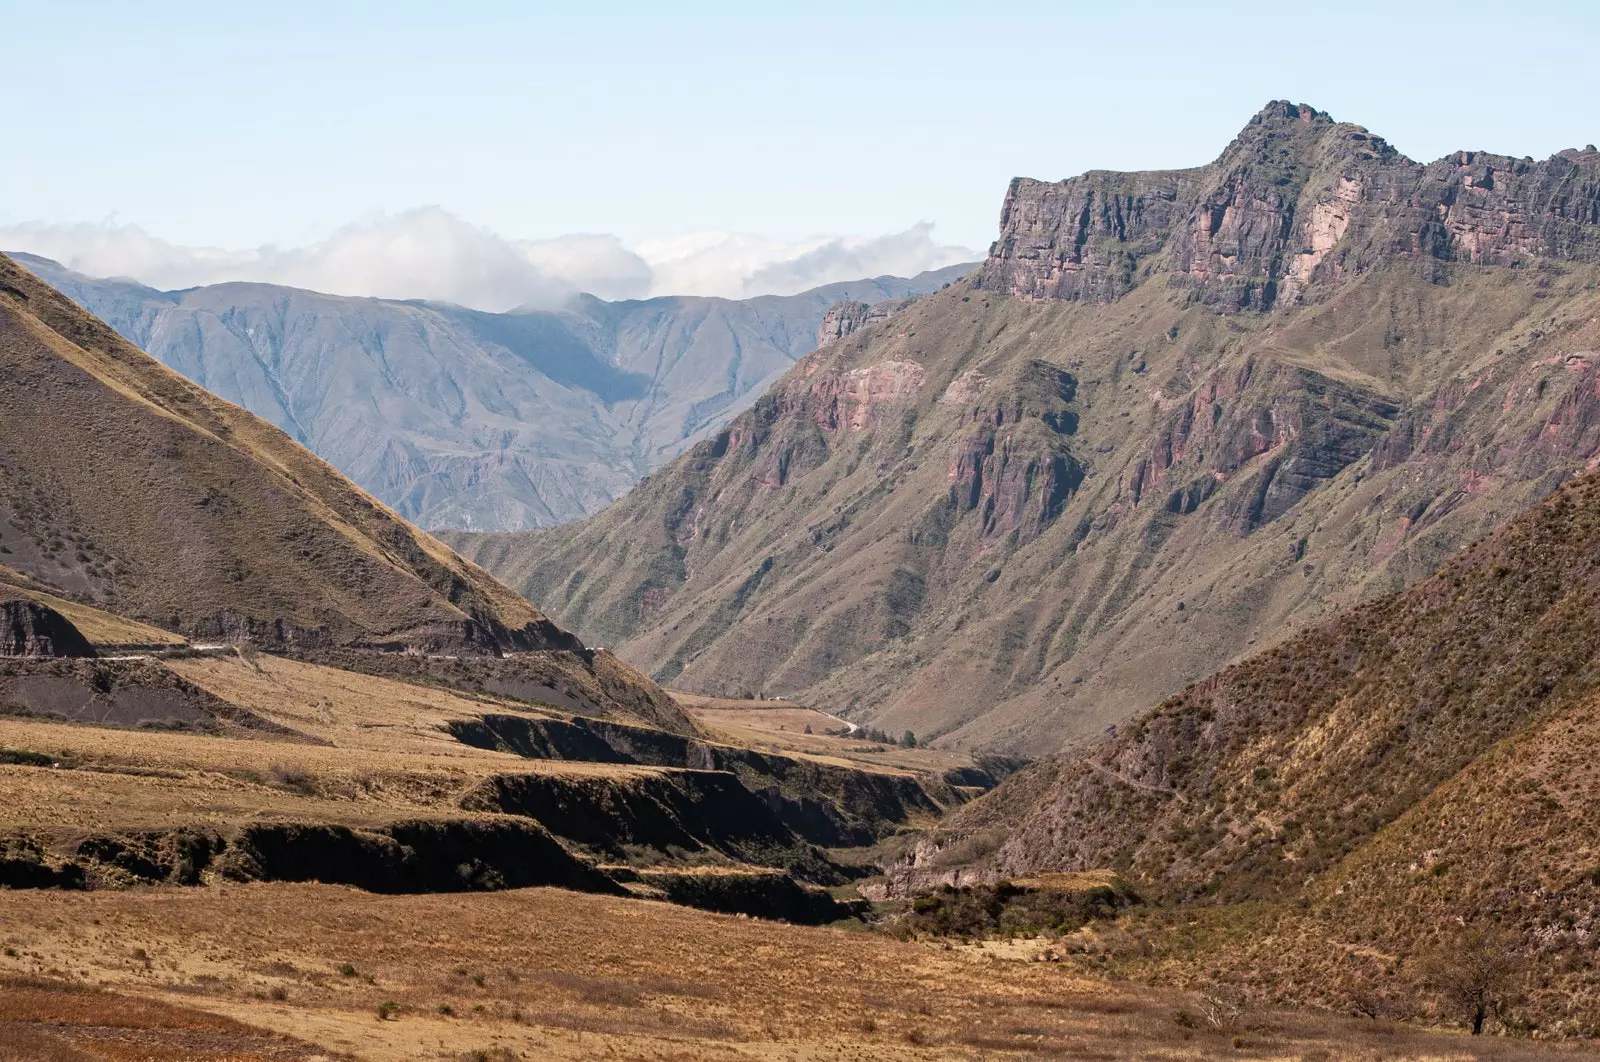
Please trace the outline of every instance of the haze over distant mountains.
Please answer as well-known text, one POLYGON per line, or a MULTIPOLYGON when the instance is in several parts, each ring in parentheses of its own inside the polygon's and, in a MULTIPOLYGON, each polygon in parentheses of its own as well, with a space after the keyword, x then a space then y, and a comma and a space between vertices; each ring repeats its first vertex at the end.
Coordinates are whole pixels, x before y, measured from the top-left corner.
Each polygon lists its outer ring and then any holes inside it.
POLYGON ((830 285, 792 296, 766 296, 745 300, 675 297, 613 303, 582 295, 562 310, 492 314, 447 304, 333 296, 266 284, 229 283, 166 293, 131 281, 90 278, 35 255, 16 255, 18 261, 171 368, 278 426, 413 522, 430 529, 515 530, 553 525, 597 512, 705 431, 716 429, 813 348, 827 308, 845 299, 872 302, 930 292, 972 268, 964 264, 906 279, 887 277, 830 285))
POLYGON ((785 239, 740 232, 702 231, 629 243, 608 233, 575 233, 535 240, 509 238, 434 205, 360 219, 306 245, 232 249, 178 245, 134 225, 114 221, 62 224, 35 222, 0 226, 0 245, 49 259, 89 276, 128 278, 164 291, 237 282, 272 284, 339 295, 441 301, 495 313, 518 309, 559 309, 580 292, 613 301, 683 295, 740 299, 768 295, 792 295, 825 285, 876 276, 908 276, 980 259, 981 251, 935 241, 932 223, 922 222, 900 231, 871 236, 825 235, 785 239))

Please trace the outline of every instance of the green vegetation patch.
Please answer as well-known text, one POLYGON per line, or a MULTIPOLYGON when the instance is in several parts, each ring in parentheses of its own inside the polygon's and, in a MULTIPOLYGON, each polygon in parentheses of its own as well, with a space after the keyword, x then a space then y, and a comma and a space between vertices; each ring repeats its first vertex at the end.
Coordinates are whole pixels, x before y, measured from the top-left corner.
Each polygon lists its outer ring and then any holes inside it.
POLYGON ((1143 902, 1128 884, 1120 882, 1077 890, 1028 887, 1010 882, 959 887, 945 885, 936 891, 917 896, 895 925, 899 935, 907 937, 926 935, 970 938, 1051 932, 1065 934, 1096 920, 1115 918, 1120 911, 1143 902))

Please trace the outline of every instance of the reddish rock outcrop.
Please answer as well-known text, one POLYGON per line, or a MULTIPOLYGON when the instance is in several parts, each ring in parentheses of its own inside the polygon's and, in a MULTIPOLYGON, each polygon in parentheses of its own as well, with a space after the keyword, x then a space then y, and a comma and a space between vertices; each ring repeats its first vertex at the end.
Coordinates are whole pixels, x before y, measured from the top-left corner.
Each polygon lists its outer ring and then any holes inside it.
POLYGON ((1225 526, 1244 534, 1286 512, 1296 501, 1366 454, 1385 435, 1397 414, 1397 406, 1382 397, 1304 369, 1278 365, 1263 374, 1252 359, 1233 372, 1206 382, 1171 416, 1147 454, 1134 462, 1123 486, 1128 501, 1137 507, 1159 491, 1166 509, 1175 513, 1193 512, 1225 482, 1244 470, 1255 479, 1251 488, 1218 515, 1225 526))
POLYGON ((1114 301, 1157 270, 1196 301, 1227 311, 1268 308, 1280 300, 1299 300, 1317 277, 1363 270, 1394 253, 1435 260, 1511 266, 1533 257, 1591 262, 1600 250, 1600 152, 1566 150, 1542 162, 1465 151, 1428 165, 1412 162, 1378 137, 1302 105, 1274 102, 1257 115, 1214 164, 1190 170, 1137 173, 1093 172, 1056 183, 1014 179, 1002 210, 1001 233, 980 276, 983 288, 1028 299, 1114 301))
POLYGON ((926 369, 916 362, 895 360, 846 371, 828 370, 813 378, 808 388, 816 423, 825 430, 862 431, 871 422, 873 408, 881 405, 914 397, 920 389, 926 376, 926 369))

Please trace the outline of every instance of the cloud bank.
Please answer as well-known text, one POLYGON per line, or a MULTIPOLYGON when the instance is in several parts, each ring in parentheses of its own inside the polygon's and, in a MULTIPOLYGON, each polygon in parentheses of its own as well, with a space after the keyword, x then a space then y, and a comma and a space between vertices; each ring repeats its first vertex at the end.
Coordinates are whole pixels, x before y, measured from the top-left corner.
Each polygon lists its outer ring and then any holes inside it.
POLYGON ((581 291, 612 300, 667 295, 701 295, 744 298, 765 294, 791 294, 824 284, 880 275, 909 276, 982 257, 972 249, 935 243, 930 223, 878 237, 826 237, 786 242, 740 233, 698 233, 628 246, 611 234, 579 234, 534 241, 509 239, 433 206, 380 216, 343 226, 321 242, 298 248, 267 246, 246 250, 179 246, 130 225, 107 223, 60 225, 40 223, 0 226, 0 248, 36 254, 91 276, 125 277, 162 290, 236 281, 271 283, 342 295, 445 301, 488 311, 557 306, 581 291))

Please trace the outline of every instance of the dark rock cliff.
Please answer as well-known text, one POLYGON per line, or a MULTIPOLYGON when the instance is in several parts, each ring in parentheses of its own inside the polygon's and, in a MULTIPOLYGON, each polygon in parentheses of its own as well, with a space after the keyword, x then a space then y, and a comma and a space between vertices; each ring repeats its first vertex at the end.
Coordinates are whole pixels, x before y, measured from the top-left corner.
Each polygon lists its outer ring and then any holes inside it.
POLYGON ((30 600, 18 599, 0 601, 0 656, 63 657, 92 657, 97 654, 80 632, 64 617, 54 610, 30 600))

